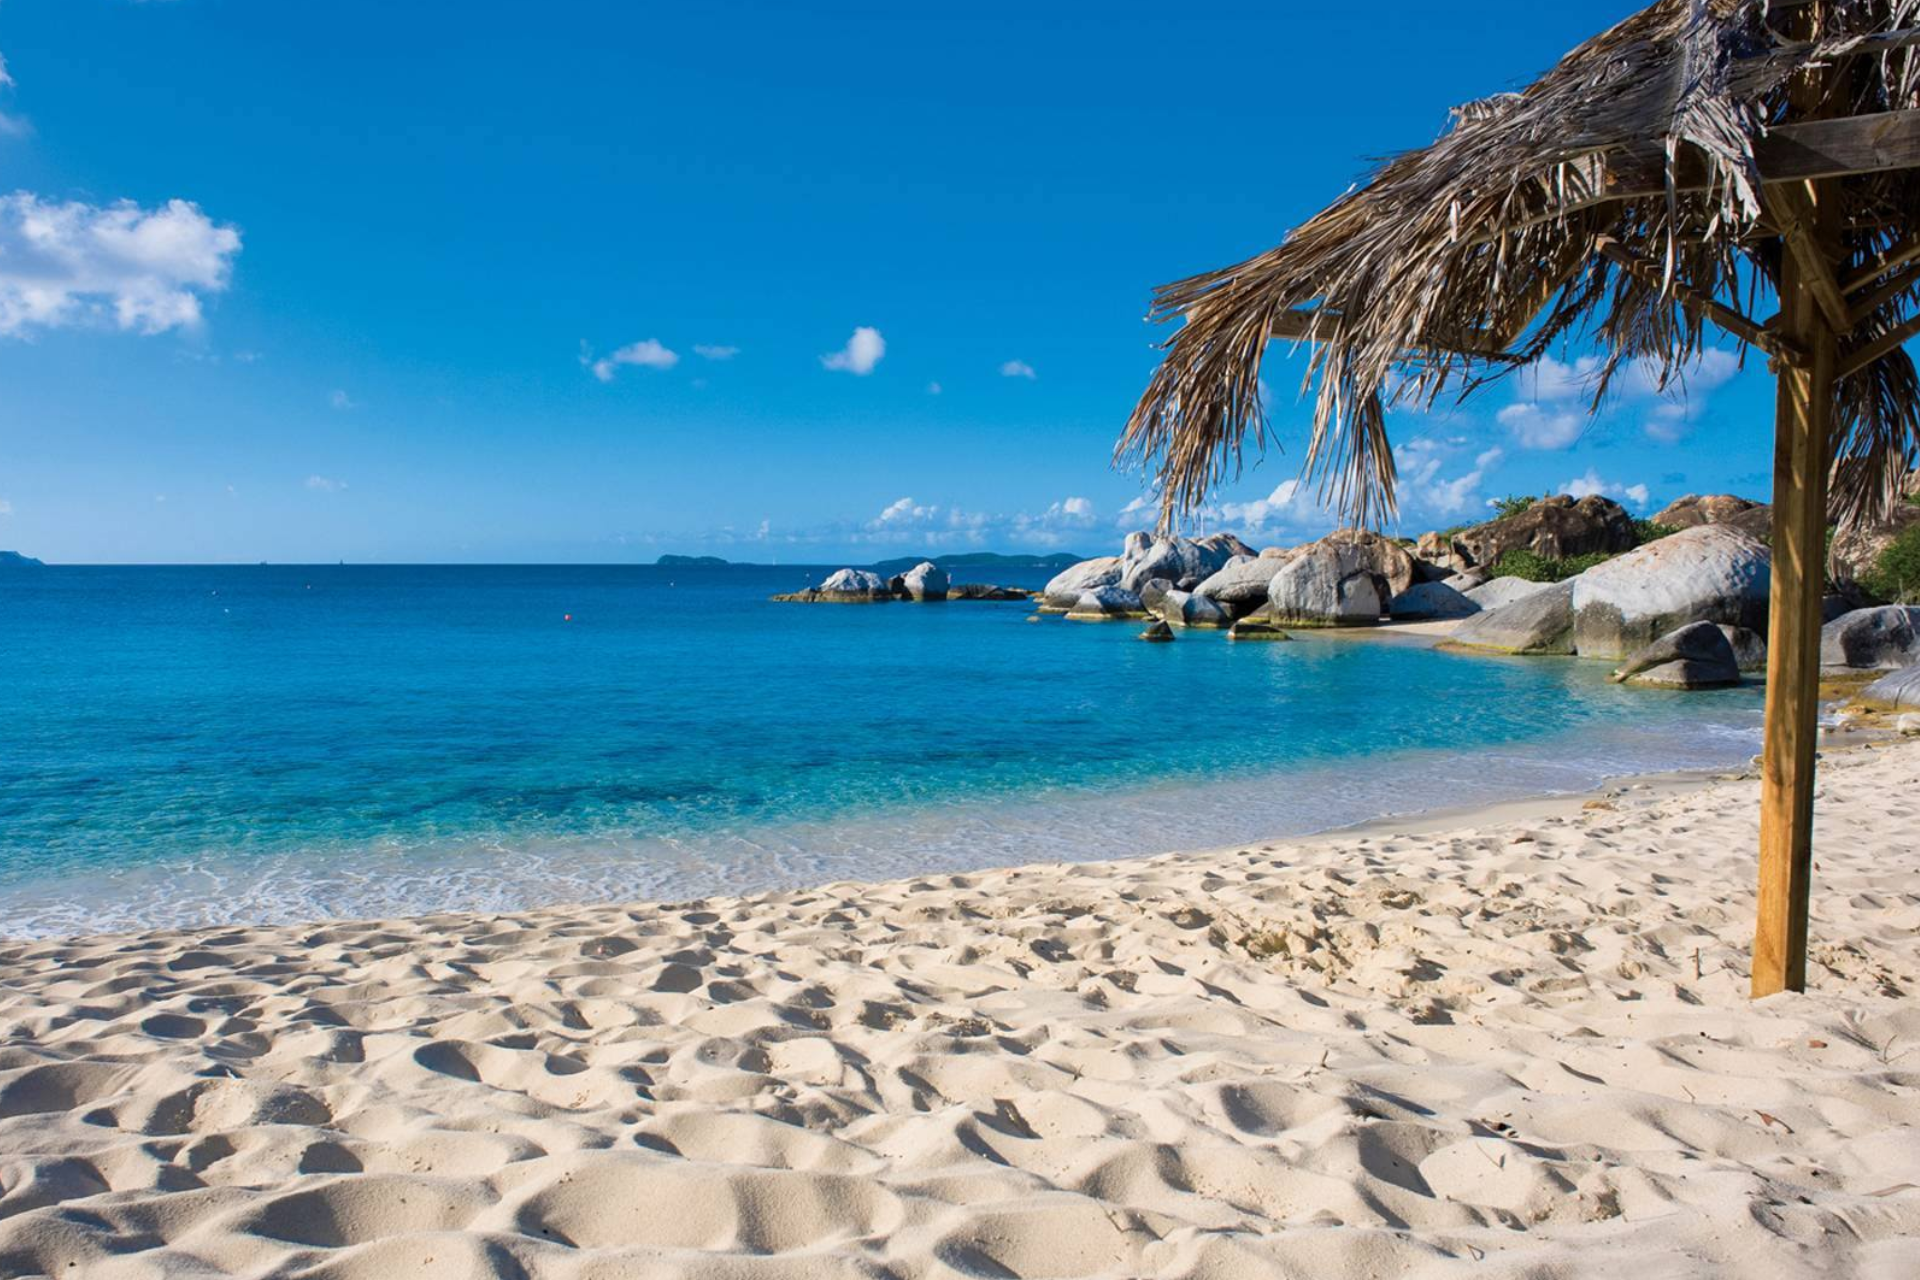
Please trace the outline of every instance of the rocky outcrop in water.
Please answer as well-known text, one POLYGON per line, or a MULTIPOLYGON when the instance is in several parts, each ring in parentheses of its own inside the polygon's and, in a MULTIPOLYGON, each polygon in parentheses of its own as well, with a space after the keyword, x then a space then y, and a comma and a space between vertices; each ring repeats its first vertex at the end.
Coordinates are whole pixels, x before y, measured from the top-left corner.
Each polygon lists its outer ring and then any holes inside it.
POLYGON ((1177 590, 1165 590, 1146 606, 1150 613, 1175 626, 1196 628, 1221 629, 1229 627, 1235 619, 1218 603, 1200 594, 1177 590))
POLYGON ((1291 552, 1284 554, 1272 554, 1279 549, 1270 549, 1257 556, 1237 556, 1197 586, 1194 593, 1215 601, 1236 617, 1242 617, 1267 604, 1269 587, 1273 578, 1291 556, 1291 552))
POLYGON ((1084 592, 1102 587, 1115 585, 1119 582, 1121 558, 1117 556, 1095 558, 1080 562, 1062 571, 1048 582, 1042 593, 1043 607, 1051 611, 1065 612, 1072 609, 1084 592))
POLYGON ((1611 680, 1675 689, 1703 689, 1727 687, 1740 683, 1741 673, 1733 647, 1719 626, 1709 622, 1694 622, 1663 635, 1633 655, 1611 675, 1611 680))
POLYGON ((1320 627, 1363 625, 1379 621, 1385 603, 1368 555, 1351 545, 1323 540, 1302 549, 1300 554, 1285 563, 1269 585, 1268 616, 1279 626, 1320 627))
POLYGON ((1765 626, 1770 580, 1770 553, 1764 544, 1727 525, 1702 525, 1656 541, 1596 566, 1573 578, 1574 650, 1582 656, 1619 660, 1685 624, 1704 621, 1758 629, 1765 626))
POLYGON ((917 565, 891 580, 889 586, 895 595, 903 595, 917 602, 941 601, 947 598, 951 581, 947 572, 931 561, 923 561, 917 565))
POLYGON ((1117 580, 1118 585, 1136 593, 1148 582, 1157 578, 1165 579, 1178 589, 1190 591, 1227 564, 1234 556, 1252 556, 1254 550, 1230 534, 1218 534, 1199 539, 1154 536, 1138 531, 1127 538, 1117 580))
POLYGON ((818 586, 773 597, 775 601, 811 603, 870 603, 889 602, 896 598, 886 580, 871 572, 844 567, 832 574, 818 586))
POLYGON ((1069 620, 1084 621, 1098 621, 1118 619, 1137 619, 1147 616, 1142 601, 1136 593, 1117 586, 1109 585, 1083 591, 1066 615, 1069 620))

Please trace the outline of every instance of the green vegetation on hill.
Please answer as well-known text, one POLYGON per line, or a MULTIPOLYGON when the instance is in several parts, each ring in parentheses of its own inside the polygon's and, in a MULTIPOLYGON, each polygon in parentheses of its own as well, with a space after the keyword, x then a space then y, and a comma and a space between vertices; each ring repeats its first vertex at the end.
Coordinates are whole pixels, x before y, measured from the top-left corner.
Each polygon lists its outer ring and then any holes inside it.
POLYGON ((1529 549, 1517 548, 1505 552, 1491 568, 1490 577, 1513 577, 1533 582, 1551 583, 1563 581, 1613 557, 1610 553, 1598 552, 1566 558, 1556 558, 1543 556, 1529 549))
POLYGON ((1895 603, 1920 605, 1920 524, 1904 529, 1882 552, 1871 571, 1861 576, 1860 585, 1875 596, 1895 603))
POLYGON ((1678 527, 1658 523, 1645 519, 1635 519, 1633 525, 1638 545, 1643 545, 1672 535, 1681 531, 1678 527))
POLYGON ((714 556, 694 556, 667 554, 659 557, 655 562, 657 566, 672 567, 721 567, 728 566, 730 562, 722 558, 714 556))

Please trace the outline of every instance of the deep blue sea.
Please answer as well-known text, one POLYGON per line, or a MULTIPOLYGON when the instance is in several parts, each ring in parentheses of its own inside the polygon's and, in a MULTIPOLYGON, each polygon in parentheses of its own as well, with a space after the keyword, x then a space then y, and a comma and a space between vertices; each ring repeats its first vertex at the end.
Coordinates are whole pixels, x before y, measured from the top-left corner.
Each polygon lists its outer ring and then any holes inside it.
MULTIPOLYGON (((1597 663, 1454 656, 1408 642, 1307 634, 1293 643, 1237 643, 1199 632, 1166 646, 1137 643, 1138 625, 1033 621, 1027 604, 774 605, 768 595, 819 581, 823 568, 234 566, 23 569, 0 579, 0 936, 516 907, 560 901, 659 898, 1030 861, 1148 853, 1304 833, 1389 814, 1586 787, 1611 774, 1741 763, 1758 747, 1757 691, 1675 694, 1611 687, 1597 663)), ((1008 584, 1038 586, 1045 574, 999 574, 1008 584)))

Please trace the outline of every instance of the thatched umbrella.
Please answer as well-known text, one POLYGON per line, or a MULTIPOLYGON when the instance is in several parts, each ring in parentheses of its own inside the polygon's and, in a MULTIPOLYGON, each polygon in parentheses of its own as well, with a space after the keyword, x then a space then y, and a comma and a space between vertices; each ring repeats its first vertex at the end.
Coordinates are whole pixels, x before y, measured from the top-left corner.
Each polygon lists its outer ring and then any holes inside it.
POLYGON ((1701 353, 1708 323, 1766 354, 1778 377, 1772 589, 1754 994, 1804 987, 1824 534, 1830 508, 1845 523, 1882 515, 1920 450, 1920 384, 1904 344, 1920 329, 1920 0, 1662 0, 1577 48, 1531 87, 1457 108, 1450 130, 1430 146, 1394 159, 1264 255, 1157 290, 1154 318, 1185 320, 1130 420, 1118 454, 1155 468, 1167 518, 1198 505, 1239 462, 1248 433, 1266 443, 1259 370, 1270 339, 1310 343, 1306 383, 1317 395, 1304 471, 1356 523, 1393 515, 1395 473, 1386 410, 1471 390, 1572 340, 1592 341, 1602 354, 1595 403, 1624 361, 1643 362, 1664 388, 1701 353), (1781 310, 1764 323, 1751 312, 1770 293, 1781 310))

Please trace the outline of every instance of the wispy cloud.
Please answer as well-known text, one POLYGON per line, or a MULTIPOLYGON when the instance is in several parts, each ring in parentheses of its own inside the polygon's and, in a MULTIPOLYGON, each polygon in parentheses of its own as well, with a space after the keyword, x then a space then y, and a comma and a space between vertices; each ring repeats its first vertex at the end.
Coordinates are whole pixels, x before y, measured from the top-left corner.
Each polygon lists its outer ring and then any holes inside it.
POLYGON ((338 411, 348 411, 360 407, 344 389, 335 389, 330 393, 329 403, 332 408, 338 411))
POLYGON ((330 493, 348 490, 349 486, 343 481, 313 473, 305 479, 305 486, 309 491, 330 493))
POLYGON ((941 383, 937 381, 930 381, 927 385, 927 394, 931 396, 939 396, 943 394, 943 389, 941 383))
POLYGON ((680 356, 656 339, 650 338, 623 346, 605 356, 596 358, 589 347, 583 342, 580 361, 601 383, 611 383, 620 366, 635 366, 659 370, 671 369, 679 362, 680 356))
POLYGON ((0 498, 0 517, 11 517, 14 513, 14 507, 10 500, 0 498))
POLYGON ((1025 361, 1014 359, 1004 362, 999 368, 999 374, 1004 377, 1032 380, 1037 379, 1037 374, 1032 366, 1025 361))
POLYGON ((857 376, 869 375, 885 354, 886 344, 883 336, 875 327, 863 326, 856 328, 843 349, 820 357, 823 367, 829 370, 849 372, 857 376))
POLYGON ((724 361, 729 360, 739 354, 740 350, 737 346, 723 345, 695 344, 693 348, 694 353, 704 359, 711 361, 724 361))
POLYGON ((0 335, 23 335, 34 329, 97 323, 150 335, 201 323, 204 297, 227 289, 233 260, 242 246, 238 229, 213 223, 195 204, 177 199, 151 211, 126 201, 102 207, 75 201, 57 204, 26 192, 0 197, 0 335))
POLYGON ((1504 459, 1505 451, 1496 445, 1473 454, 1471 465, 1449 475, 1469 446, 1463 437, 1443 439, 1422 438, 1408 442, 1395 450, 1395 459, 1400 475, 1400 497, 1403 514, 1416 517, 1456 517, 1483 507, 1482 484, 1504 459))
MULTIPOLYGON (((1566 363, 1548 356, 1516 377, 1518 398, 1495 415, 1522 449, 1563 450, 1577 442, 1595 419, 1593 401, 1605 362, 1591 354, 1566 363)), ((1646 359, 1623 363, 1609 386, 1613 410, 1639 416, 1644 434, 1661 443, 1673 443, 1685 434, 1689 424, 1702 414, 1712 393, 1732 379, 1739 370, 1739 358, 1730 352, 1711 348, 1666 386, 1660 386, 1658 365, 1646 359)))

